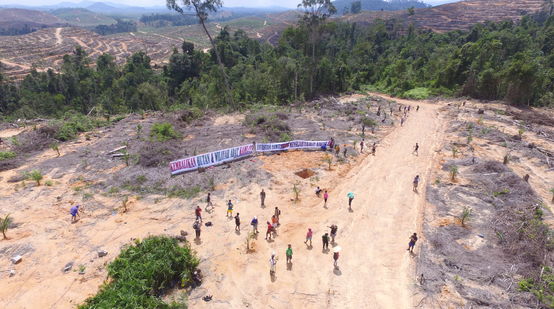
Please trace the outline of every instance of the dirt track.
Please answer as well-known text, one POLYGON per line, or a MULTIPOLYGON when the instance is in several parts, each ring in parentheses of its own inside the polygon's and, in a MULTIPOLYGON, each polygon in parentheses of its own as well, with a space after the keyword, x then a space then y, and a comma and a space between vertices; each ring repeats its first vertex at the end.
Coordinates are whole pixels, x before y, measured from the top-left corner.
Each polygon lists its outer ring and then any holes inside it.
MULTIPOLYGON (((260 220, 261 231, 256 246, 256 253, 245 255, 242 250, 237 250, 237 236, 231 233, 217 234, 209 233, 202 239, 203 243, 234 243, 233 249, 225 245, 219 248, 192 245, 203 256, 216 256, 210 261, 217 265, 210 280, 193 294, 190 302, 193 307, 242 307, 247 304, 255 308, 302 308, 410 308, 412 303, 411 256, 406 251, 409 236, 419 229, 421 209, 425 203, 423 188, 434 159, 434 147, 440 140, 441 119, 437 115, 438 105, 418 103, 422 107, 419 112, 412 111, 407 123, 393 132, 379 145, 376 157, 368 156, 339 182, 333 183, 327 210, 323 206, 322 201, 310 196, 297 205, 287 201, 283 202, 283 196, 269 196, 268 210, 262 210, 269 214, 275 205, 283 210, 282 223, 276 241, 268 243, 263 239, 266 217, 260 217, 260 209, 252 209, 257 200, 252 197, 248 202, 248 210, 239 209, 243 220, 248 222, 256 212, 260 220), (339 269, 333 269, 331 252, 321 252, 321 236, 333 222, 338 225, 339 231, 336 241, 342 248, 339 269), (276 280, 272 282, 269 275, 268 260, 272 250, 276 251, 280 259, 277 266, 276 280), (288 271, 284 259, 284 252, 288 243, 292 243, 294 254, 292 269, 288 271), (314 230, 314 246, 310 250, 303 243, 308 226, 314 230), (422 177, 419 194, 412 193, 412 180, 417 173, 422 177), (347 192, 354 192, 353 212, 347 211, 347 192), (199 298, 207 294, 214 294, 214 301, 206 304, 199 298), (411 155, 415 142, 421 143, 419 156, 411 155)), ((216 215, 219 219, 224 213, 222 208, 216 215)), ((221 223, 215 218, 216 226, 221 223)))

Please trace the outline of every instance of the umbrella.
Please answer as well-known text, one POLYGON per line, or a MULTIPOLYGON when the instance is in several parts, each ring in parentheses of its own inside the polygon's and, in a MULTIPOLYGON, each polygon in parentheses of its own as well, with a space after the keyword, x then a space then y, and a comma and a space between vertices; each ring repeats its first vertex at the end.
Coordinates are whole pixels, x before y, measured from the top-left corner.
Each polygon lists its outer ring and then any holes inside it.
POLYGON ((333 248, 333 252, 340 252, 342 248, 340 246, 336 246, 333 248))

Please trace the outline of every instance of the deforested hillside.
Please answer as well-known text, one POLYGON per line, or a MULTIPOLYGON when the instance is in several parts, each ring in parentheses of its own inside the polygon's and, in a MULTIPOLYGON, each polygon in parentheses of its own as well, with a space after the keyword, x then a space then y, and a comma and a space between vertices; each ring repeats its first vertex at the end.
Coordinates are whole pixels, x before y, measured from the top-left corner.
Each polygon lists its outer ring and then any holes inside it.
POLYGON ((541 11, 548 11, 551 5, 548 0, 522 0, 518 1, 508 0, 468 0, 427 8, 415 9, 412 14, 406 10, 393 12, 363 12, 359 14, 346 16, 345 19, 351 22, 363 22, 367 23, 372 22, 377 19, 394 19, 407 25, 412 24, 418 27, 438 32, 444 32, 454 30, 465 30, 478 23, 483 23, 488 21, 495 22, 506 20, 516 21, 521 19, 524 15, 537 13, 541 11))

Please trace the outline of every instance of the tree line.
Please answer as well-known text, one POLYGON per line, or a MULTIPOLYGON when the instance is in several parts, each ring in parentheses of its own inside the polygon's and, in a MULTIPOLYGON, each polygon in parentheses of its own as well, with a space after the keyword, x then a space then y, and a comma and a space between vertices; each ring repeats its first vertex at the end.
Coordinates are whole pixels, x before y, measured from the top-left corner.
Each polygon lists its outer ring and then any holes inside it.
POLYGON ((250 38, 241 29, 233 33, 224 27, 214 39, 215 48, 206 53, 196 50, 192 43, 186 42, 170 56, 169 63, 159 68, 154 68, 147 53, 138 52, 129 57, 124 64, 118 65, 110 54, 98 56, 94 65, 83 49, 76 47, 72 54, 65 55, 59 73, 52 70, 44 72, 33 71, 17 84, 0 75, 0 112, 5 117, 58 117, 69 111, 87 113, 92 109, 109 114, 154 110, 180 109, 192 106, 203 108, 243 108, 253 104, 286 104, 312 99, 318 96, 368 89, 377 90, 404 97, 410 90, 423 88, 431 95, 465 96, 488 100, 505 99, 511 104, 541 106, 554 104, 554 17, 534 18, 527 16, 517 23, 508 22, 477 24, 469 31, 458 31, 439 33, 421 30, 393 21, 379 21, 369 26, 308 18, 304 18, 283 32, 275 47, 250 38))

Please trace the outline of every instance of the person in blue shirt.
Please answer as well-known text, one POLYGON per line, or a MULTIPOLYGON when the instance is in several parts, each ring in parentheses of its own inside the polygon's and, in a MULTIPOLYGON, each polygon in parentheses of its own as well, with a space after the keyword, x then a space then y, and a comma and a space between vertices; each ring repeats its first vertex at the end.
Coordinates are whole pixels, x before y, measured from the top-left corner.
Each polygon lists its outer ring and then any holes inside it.
POLYGON ((77 221, 77 217, 78 215, 80 219, 79 209, 80 205, 78 205, 71 207, 70 212, 70 213, 72 217, 72 222, 76 222, 77 221))
POLYGON ((354 194, 351 192, 350 192, 347 194, 348 200, 349 209, 351 209, 351 204, 354 198, 354 194))

